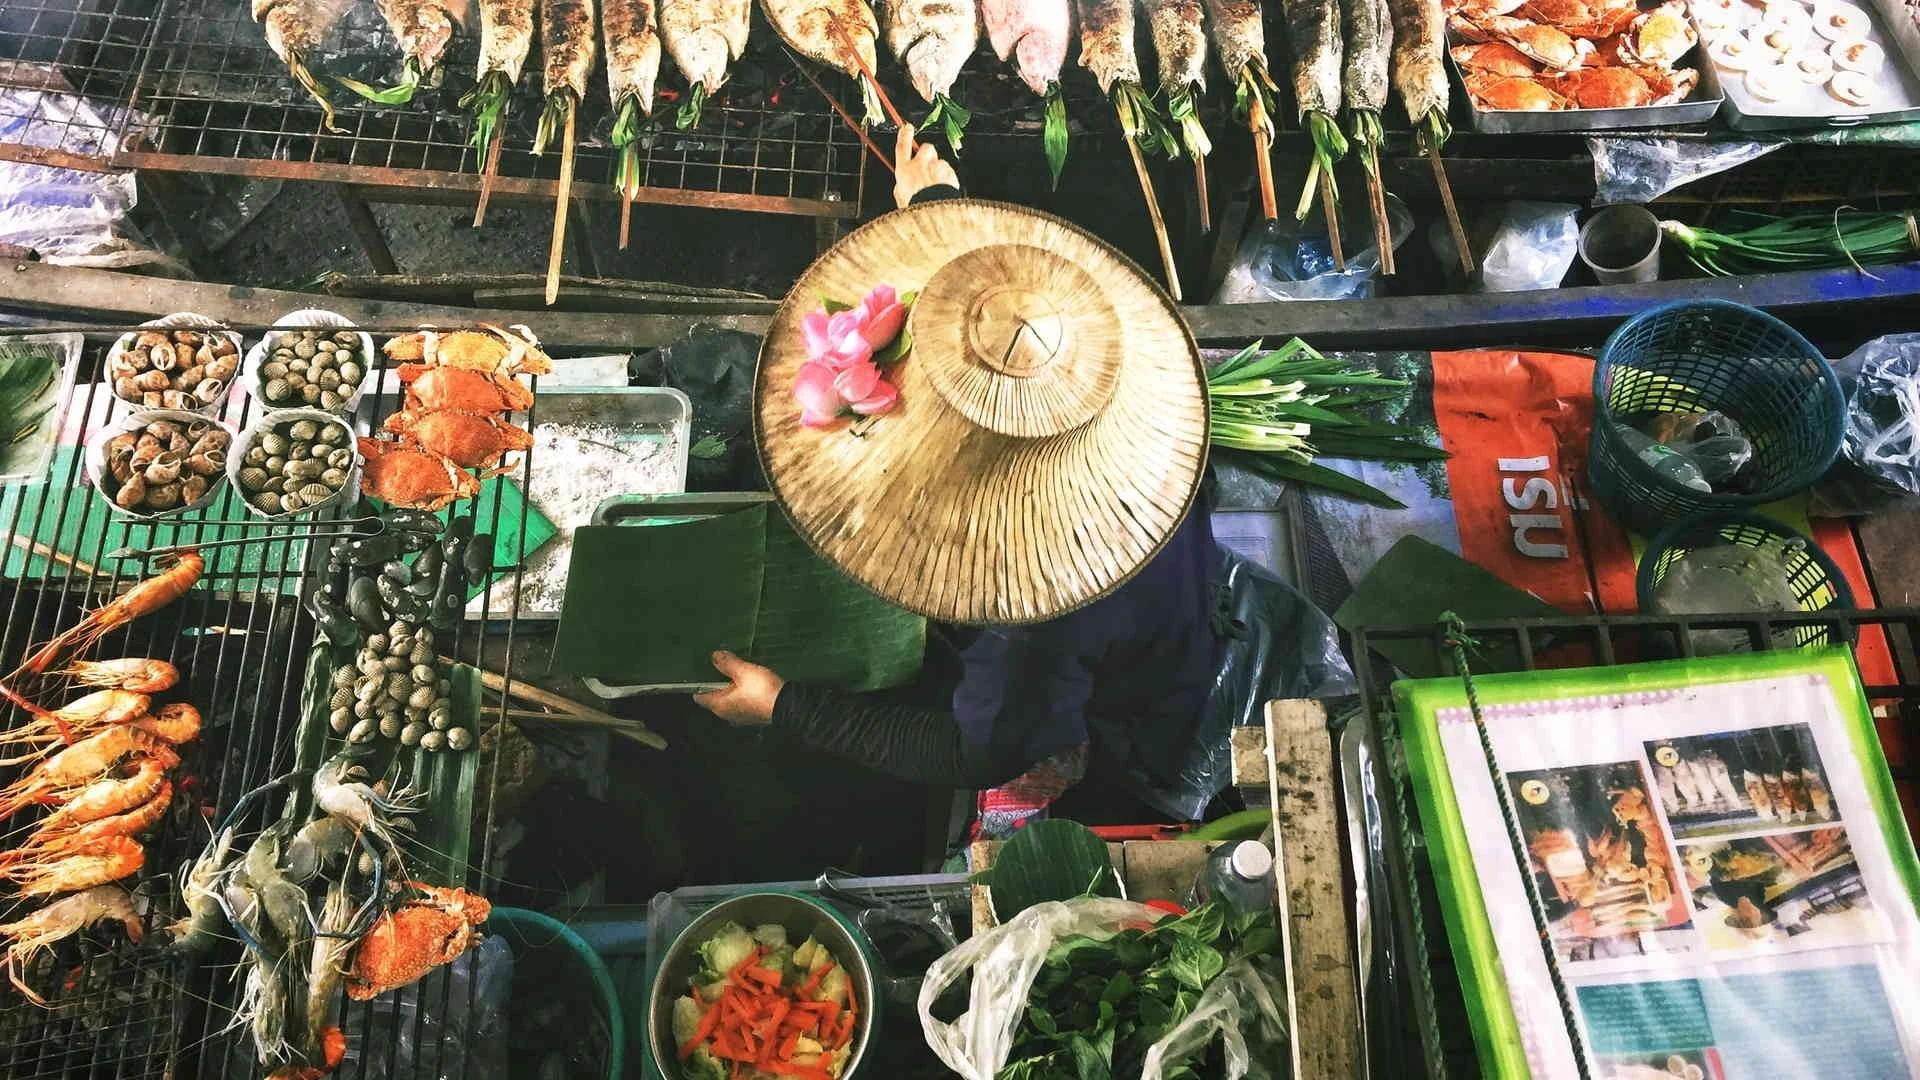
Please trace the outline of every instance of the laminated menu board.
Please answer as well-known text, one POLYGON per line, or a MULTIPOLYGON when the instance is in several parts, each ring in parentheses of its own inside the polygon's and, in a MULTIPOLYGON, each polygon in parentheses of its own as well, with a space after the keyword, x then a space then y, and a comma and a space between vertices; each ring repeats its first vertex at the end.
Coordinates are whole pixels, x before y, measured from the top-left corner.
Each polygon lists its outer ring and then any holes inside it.
POLYGON ((1400 682, 1394 688, 1419 810, 1485 1076, 1546 1078, 1577 1077, 1576 1048, 1552 978, 1557 968, 1595 1080, 1780 1080, 1889 1080, 1920 1077, 1920 864, 1900 814, 1852 658, 1846 650, 1802 650, 1612 667, 1485 676, 1473 681, 1518 832, 1504 823, 1491 771, 1460 678, 1400 682), (1545 944, 1536 926, 1522 874, 1531 875, 1544 906, 1545 944))

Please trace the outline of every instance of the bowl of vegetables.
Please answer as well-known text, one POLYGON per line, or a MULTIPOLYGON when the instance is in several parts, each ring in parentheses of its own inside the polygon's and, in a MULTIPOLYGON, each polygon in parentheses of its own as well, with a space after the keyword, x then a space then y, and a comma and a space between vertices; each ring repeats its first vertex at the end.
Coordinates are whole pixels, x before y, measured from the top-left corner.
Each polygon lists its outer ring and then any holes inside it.
POLYGON ((874 1032, 878 1005, 875 974, 867 945, 848 921, 822 902, 794 893, 759 892, 733 897, 703 912, 668 946, 650 990, 649 1040, 652 1057, 666 1080, 722 1080, 797 1077, 801 1080, 846 1080, 858 1067, 874 1032))

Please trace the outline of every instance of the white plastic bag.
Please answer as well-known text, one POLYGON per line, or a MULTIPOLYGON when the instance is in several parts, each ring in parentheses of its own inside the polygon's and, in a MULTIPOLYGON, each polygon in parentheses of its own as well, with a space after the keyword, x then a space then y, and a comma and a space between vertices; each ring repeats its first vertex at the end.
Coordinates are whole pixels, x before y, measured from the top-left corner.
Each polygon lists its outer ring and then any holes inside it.
POLYGON ((1515 201, 1505 205, 1498 228, 1481 261, 1482 291, 1501 292, 1557 288, 1573 262, 1578 247, 1577 206, 1562 203, 1515 201))
POLYGON ((1287 1050, 1289 1029, 1282 1001, 1285 989, 1252 962, 1245 959, 1230 966, 1205 989, 1191 1013, 1150 1048, 1143 1063, 1141 1080, 1165 1080, 1180 1066, 1202 1055, 1217 1036, 1224 1041, 1225 1080, 1280 1080, 1290 1072, 1287 1050))
POLYGON ((1030 991, 1053 943, 1068 936, 1119 932, 1128 923, 1153 923, 1162 913, 1133 902, 1102 898, 1089 898, 1069 902, 1047 902, 1029 908, 1007 923, 970 939, 936 961, 927 972, 917 1002, 926 1042, 949 1068, 967 1080, 992 1080, 1006 1063, 1017 1026, 1024 1016, 1030 991), (967 1011, 948 1024, 935 1018, 931 1011, 936 998, 970 971, 973 975, 967 1011))

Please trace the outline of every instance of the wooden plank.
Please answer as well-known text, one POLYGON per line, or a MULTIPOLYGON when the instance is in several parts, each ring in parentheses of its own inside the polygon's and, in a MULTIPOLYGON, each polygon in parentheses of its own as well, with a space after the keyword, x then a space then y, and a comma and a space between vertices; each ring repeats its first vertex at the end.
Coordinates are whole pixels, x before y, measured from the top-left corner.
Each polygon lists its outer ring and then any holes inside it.
MULTIPOLYGON (((399 333, 429 321, 443 325, 468 325, 485 322, 507 325, 528 321, 526 312, 503 309, 451 307, 331 296, 252 287, 179 281, 102 270, 35 263, 0 265, 0 306, 99 324, 136 322, 174 312, 191 311, 237 326, 266 327, 289 311, 315 307, 335 311, 364 328, 399 333)), ((632 349, 670 344, 697 326, 762 333, 770 319, 766 315, 713 313, 693 315, 552 312, 539 315, 539 337, 551 344, 577 348, 632 349)))
POLYGON ((1267 739, 1264 727, 1234 726, 1231 736, 1231 748, 1233 767, 1233 784, 1237 787, 1267 787, 1269 776, 1267 761, 1267 739))
POLYGON ((1270 701, 1267 711, 1271 795, 1276 829, 1276 880, 1288 941, 1290 1006, 1293 1012, 1293 1076, 1329 1080, 1359 1077, 1362 1058, 1357 985, 1334 785, 1336 765, 1324 707, 1313 700, 1270 701))
POLYGON ((1218 844, 1176 840, 1148 840, 1124 842, 1124 875, 1128 898, 1138 902, 1159 899, 1186 905, 1208 855, 1218 844))

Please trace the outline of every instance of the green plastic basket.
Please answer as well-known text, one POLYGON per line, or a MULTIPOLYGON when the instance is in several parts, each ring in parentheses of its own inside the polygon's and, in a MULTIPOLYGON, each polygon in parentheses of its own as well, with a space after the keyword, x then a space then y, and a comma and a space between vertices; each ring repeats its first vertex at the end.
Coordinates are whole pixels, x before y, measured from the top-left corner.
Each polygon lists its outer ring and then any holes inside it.
MULTIPOLYGON (((1650 599, 1671 568, 1690 552, 1717 545, 1730 544, 1770 551, 1785 566, 1801 612, 1853 609, 1853 594, 1839 569, 1817 544, 1789 527, 1767 518, 1747 513, 1700 516, 1674 523, 1653 538, 1641 560, 1636 577, 1637 601, 1642 612, 1651 611, 1650 599)), ((1826 626, 1810 624, 1779 628, 1780 635, 1791 633, 1797 647, 1817 647, 1832 643, 1834 630, 1826 626)))
POLYGON ((486 925, 487 931, 507 938, 515 953, 516 996, 523 992, 541 994, 543 988, 532 980, 522 983, 522 967, 533 957, 560 954, 565 967, 571 969, 569 975, 591 983, 600 1002, 609 1038, 606 1059, 606 1080, 621 1080, 625 1065, 624 1012, 607 965, 589 944, 566 925, 542 913, 511 907, 493 907, 486 925))
POLYGON ((1594 368, 1594 413, 1589 465, 1592 494, 1608 511, 1635 531, 1648 534, 1671 522, 1697 514, 1745 510, 1789 496, 1808 487, 1830 467, 1840 451, 1844 430, 1844 398, 1837 378, 1826 358, 1791 327, 1760 311, 1722 300, 1680 302, 1655 307, 1626 322, 1609 338, 1594 368), (1661 474, 1630 448, 1615 426, 1637 427, 1655 414, 1717 411, 1736 421, 1753 444, 1753 490, 1745 494, 1701 493, 1661 474))

